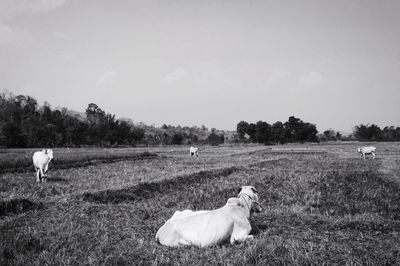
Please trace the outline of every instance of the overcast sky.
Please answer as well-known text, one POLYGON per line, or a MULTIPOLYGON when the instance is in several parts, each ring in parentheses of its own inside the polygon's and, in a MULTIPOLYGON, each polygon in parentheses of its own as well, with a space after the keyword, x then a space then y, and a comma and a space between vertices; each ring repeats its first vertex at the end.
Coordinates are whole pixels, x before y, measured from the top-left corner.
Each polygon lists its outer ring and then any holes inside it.
POLYGON ((199 125, 234 130, 239 121, 255 122, 262 120, 270 123, 285 121, 292 115, 315 124, 320 132, 329 128, 349 132, 358 124, 374 123, 382 127, 389 125, 400 126, 400 0, 316 1, 304 0, 288 1, 214 0, 210 1, 186 0, 157 1, 105 0, 0 0, 0 89, 7 89, 13 93, 33 96, 41 104, 46 100, 54 107, 61 106, 83 112, 89 103, 94 102, 107 112, 158 126, 165 124, 188 126, 199 125))

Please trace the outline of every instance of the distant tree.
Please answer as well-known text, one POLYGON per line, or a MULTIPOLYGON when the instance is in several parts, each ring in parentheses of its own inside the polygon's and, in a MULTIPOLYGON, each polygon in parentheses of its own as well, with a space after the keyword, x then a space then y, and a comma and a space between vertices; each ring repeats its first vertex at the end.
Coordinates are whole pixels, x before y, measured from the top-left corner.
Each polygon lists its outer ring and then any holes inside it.
POLYGON ((247 122, 243 121, 242 121, 237 124, 237 132, 239 136, 240 141, 241 140, 244 140, 245 137, 244 137, 248 130, 248 128, 249 124, 247 122))
POLYGON ((247 133, 249 136, 249 140, 252 142, 256 142, 256 134, 257 128, 256 124, 252 123, 251 122, 248 126, 246 134, 247 133))
POLYGON ((249 140, 252 142, 266 143, 270 143, 301 142, 318 142, 317 134, 318 132, 315 125, 310 123, 304 123, 301 119, 291 116, 287 122, 283 123, 278 121, 271 126, 268 122, 258 121, 257 124, 249 124, 244 121, 239 122, 237 126, 237 130, 238 134, 244 140, 245 134, 249 135, 249 140))
POLYGON ((6 139, 5 144, 8 147, 14 148, 15 147, 26 147, 27 145, 27 140, 26 136, 22 134, 20 127, 18 125, 11 122, 8 122, 3 125, 2 131, 6 139))
POLYGON ((400 127, 396 127, 395 132, 395 139, 396 141, 400 141, 400 127))
POLYGON ((219 135, 215 133, 212 133, 208 136, 207 141, 210 145, 214 145, 214 146, 224 143, 224 136, 223 134, 219 135))
POLYGON ((273 124, 271 129, 272 133, 272 141, 276 143, 284 143, 285 141, 285 130, 284 125, 282 122, 278 121, 273 124))
POLYGON ((133 127, 131 128, 130 137, 131 135, 130 140, 135 142, 135 143, 142 140, 144 138, 145 134, 145 130, 142 128, 137 127, 133 127))
POLYGON ((359 125, 354 127, 353 134, 355 138, 356 139, 362 141, 378 141, 382 140, 382 131, 379 126, 375 125, 376 124, 368 125, 361 124, 359 125))
POLYGON ((327 141, 336 141, 336 134, 334 130, 330 129, 326 130, 323 133, 327 141))
POLYGON ((256 124, 256 127, 255 138, 258 143, 268 143, 272 141, 272 132, 271 125, 266 122, 260 121, 259 120, 256 124))
POLYGON ((359 125, 354 127, 354 128, 353 132, 355 139, 363 141, 368 140, 367 126, 362 124, 359 125))
POLYGON ((188 144, 193 144, 198 143, 199 139, 199 138, 196 134, 190 133, 189 132, 188 139, 189 139, 188 144))
POLYGON ((389 126, 391 127, 386 126, 382 131, 382 138, 386 141, 395 141, 396 139, 395 131, 395 127, 393 126, 389 126))
POLYGON ((301 123, 301 125, 297 133, 297 141, 301 143, 306 142, 318 142, 317 134, 318 132, 315 125, 310 123, 301 123))
POLYGON ((382 140, 382 132, 379 126, 372 124, 372 125, 368 127, 367 132, 369 139, 373 141, 378 141, 382 140))
POLYGON ((172 144, 177 145, 178 145, 182 144, 183 138, 182 134, 180 133, 175 133, 172 137, 172 144))

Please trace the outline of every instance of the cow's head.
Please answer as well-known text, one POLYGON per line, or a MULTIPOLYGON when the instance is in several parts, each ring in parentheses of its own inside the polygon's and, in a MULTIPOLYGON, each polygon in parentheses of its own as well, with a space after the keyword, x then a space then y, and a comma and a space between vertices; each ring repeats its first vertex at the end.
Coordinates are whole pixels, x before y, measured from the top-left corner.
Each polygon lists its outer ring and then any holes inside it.
POLYGON ((53 150, 51 149, 46 149, 45 155, 46 153, 50 159, 53 159, 53 150))
POLYGON ((251 200, 251 204, 250 211, 252 212, 256 212, 258 213, 262 211, 261 205, 260 205, 259 201, 258 192, 254 186, 242 186, 239 193, 239 197, 242 194, 247 195, 251 200))

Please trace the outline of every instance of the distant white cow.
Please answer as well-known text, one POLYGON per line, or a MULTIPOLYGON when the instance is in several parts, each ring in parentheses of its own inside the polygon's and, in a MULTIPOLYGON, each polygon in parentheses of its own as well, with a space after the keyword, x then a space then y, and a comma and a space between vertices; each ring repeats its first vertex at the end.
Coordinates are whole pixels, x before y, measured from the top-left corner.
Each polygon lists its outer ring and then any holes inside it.
POLYGON ((52 149, 43 149, 42 151, 38 151, 34 153, 32 159, 33 159, 33 163, 36 171, 36 181, 39 182, 43 181, 42 182, 46 181, 47 175, 46 175, 48 168, 49 163, 53 158, 53 153, 52 149))
POLYGON ((190 156, 192 157, 193 156, 197 156, 198 157, 199 156, 198 152, 198 148, 196 147, 190 147, 190 156))
POLYGON ((156 241, 163 245, 174 247, 191 245, 201 247, 220 244, 228 240, 233 244, 236 242, 243 242, 247 240, 252 240, 254 237, 250 235, 251 227, 249 220, 251 212, 260 212, 261 210, 256 189, 252 186, 243 186, 237 198, 229 198, 226 204, 221 208, 213 210, 190 211, 192 210, 177 211, 157 232, 156 237, 156 241))
POLYGON ((363 146, 365 147, 360 147, 357 149, 358 153, 360 153, 362 158, 366 159, 366 155, 372 154, 373 158, 374 159, 375 159, 375 155, 376 147, 372 146, 363 146))

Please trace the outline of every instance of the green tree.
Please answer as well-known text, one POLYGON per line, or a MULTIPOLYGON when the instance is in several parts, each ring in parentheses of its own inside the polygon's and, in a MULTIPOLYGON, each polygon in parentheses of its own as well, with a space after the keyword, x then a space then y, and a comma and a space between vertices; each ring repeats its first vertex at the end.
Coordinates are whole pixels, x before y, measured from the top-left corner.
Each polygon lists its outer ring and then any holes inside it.
POLYGON ((266 122, 260 121, 259 120, 256 124, 256 130, 255 137, 257 142, 260 143, 269 143, 272 139, 272 134, 271 125, 266 122))
POLYGON ((237 132, 239 136, 240 141, 241 140, 244 140, 245 137, 244 137, 248 130, 249 123, 248 125, 248 123, 244 121, 240 121, 237 125, 237 132))

